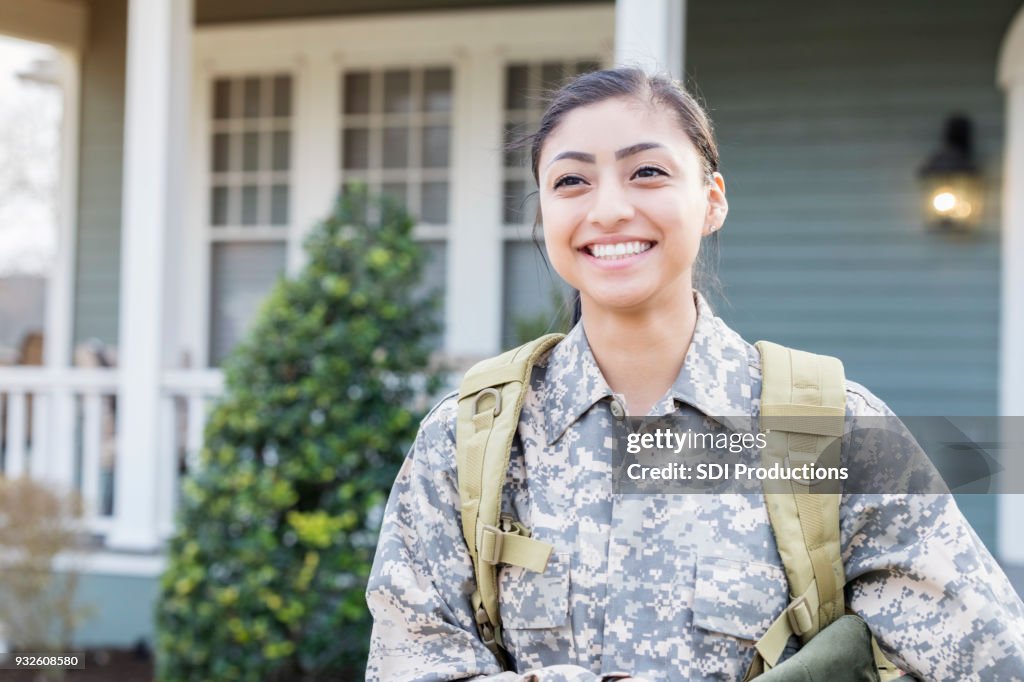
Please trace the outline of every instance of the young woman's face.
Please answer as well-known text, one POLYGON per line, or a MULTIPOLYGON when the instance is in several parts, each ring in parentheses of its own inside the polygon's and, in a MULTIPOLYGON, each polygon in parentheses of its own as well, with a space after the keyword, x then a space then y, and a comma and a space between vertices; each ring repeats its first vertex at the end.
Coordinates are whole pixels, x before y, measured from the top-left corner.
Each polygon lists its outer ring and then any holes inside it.
POLYGON ((692 270, 702 236, 720 227, 727 211, 721 175, 707 179, 700 154, 678 124, 675 114, 665 107, 651 107, 630 99, 611 99, 570 111, 543 144, 538 165, 539 195, 547 253, 554 268, 571 285, 580 291, 584 310, 600 308, 622 312, 667 309, 692 287, 692 270))

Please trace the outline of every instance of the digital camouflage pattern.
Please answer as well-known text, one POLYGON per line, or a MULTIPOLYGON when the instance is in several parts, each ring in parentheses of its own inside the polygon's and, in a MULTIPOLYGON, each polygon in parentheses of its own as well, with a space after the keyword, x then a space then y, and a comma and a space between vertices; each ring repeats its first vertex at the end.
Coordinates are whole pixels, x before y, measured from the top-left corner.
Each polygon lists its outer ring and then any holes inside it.
MULTIPOLYGON (((499 591, 506 645, 519 672, 504 672, 478 637, 469 602, 475 578, 461 528, 455 466, 456 394, 450 394, 426 417, 391 492, 366 598, 375 620, 368 671, 368 680, 450 680, 482 677, 489 680, 588 681, 632 676, 650 680, 738 680, 753 658, 753 644, 787 604, 787 583, 761 494, 693 495, 624 495, 612 493, 612 436, 624 402, 606 384, 589 347, 581 324, 535 367, 511 458, 503 506, 556 549, 544 574, 511 565, 499 568, 499 591)), ((866 620, 883 650, 902 668, 923 680, 1024 680, 1024 606, 949 494, 844 495, 841 510, 841 533, 849 606, 866 620)), ((757 350, 724 324, 697 295, 698 316, 692 342, 675 383, 650 414, 758 418, 761 364, 757 350)), ((856 383, 847 382, 848 415, 892 415, 884 403, 856 383)))

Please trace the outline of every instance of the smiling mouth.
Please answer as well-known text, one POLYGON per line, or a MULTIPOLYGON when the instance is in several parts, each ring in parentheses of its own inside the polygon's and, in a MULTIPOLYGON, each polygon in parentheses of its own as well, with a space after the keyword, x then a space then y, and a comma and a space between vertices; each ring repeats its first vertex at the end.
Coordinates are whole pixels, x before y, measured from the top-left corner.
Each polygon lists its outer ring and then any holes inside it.
POLYGON ((594 257, 601 260, 617 260, 627 258, 644 252, 649 250, 654 247, 654 242, 642 241, 631 241, 612 244, 593 244, 582 247, 582 250, 594 257))

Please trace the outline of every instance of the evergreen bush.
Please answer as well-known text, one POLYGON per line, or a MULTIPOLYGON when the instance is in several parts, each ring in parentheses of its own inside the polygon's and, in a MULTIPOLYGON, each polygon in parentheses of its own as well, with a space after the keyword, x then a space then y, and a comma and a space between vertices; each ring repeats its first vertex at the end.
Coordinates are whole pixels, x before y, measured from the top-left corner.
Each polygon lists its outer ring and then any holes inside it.
POLYGON ((433 395, 440 387, 439 373, 427 370, 437 333, 436 296, 417 295, 425 255, 411 236, 413 221, 398 205, 356 189, 307 238, 308 264, 294 280, 278 280, 247 337, 225 363, 226 391, 208 420, 200 467, 186 481, 177 534, 170 543, 168 568, 162 579, 158 611, 158 672, 160 680, 301 680, 362 678, 371 621, 363 598, 386 496, 420 421, 410 408, 416 396, 433 395))

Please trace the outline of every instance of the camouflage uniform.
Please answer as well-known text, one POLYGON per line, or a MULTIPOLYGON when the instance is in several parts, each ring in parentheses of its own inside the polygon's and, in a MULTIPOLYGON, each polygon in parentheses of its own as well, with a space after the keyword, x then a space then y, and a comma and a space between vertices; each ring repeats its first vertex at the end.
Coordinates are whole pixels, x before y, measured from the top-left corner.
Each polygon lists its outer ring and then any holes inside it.
MULTIPOLYGON (((499 590, 505 642, 519 673, 504 672, 478 637, 469 602, 475 579, 461 530, 455 467, 456 395, 449 395, 426 417, 391 492, 366 598, 375 619, 367 677, 376 680, 449 680, 487 676, 492 680, 591 681, 631 675, 648 680, 741 679, 753 655, 753 644, 787 604, 787 583, 761 495, 618 495, 611 492, 611 432, 624 410, 597 366, 580 324, 535 368, 513 449, 503 505, 556 550, 544 574, 509 565, 499 568, 499 590)), ((841 534, 849 605, 866 620, 885 652, 901 667, 923 680, 1024 680, 1024 605, 949 495, 846 495, 841 504, 841 534)), ((761 376, 758 351, 723 323, 697 295, 698 316, 692 342, 675 383, 650 414, 758 415, 761 376)), ((886 406, 862 386, 847 383, 847 412, 857 415, 892 415, 886 406)))

